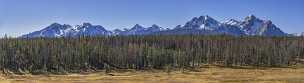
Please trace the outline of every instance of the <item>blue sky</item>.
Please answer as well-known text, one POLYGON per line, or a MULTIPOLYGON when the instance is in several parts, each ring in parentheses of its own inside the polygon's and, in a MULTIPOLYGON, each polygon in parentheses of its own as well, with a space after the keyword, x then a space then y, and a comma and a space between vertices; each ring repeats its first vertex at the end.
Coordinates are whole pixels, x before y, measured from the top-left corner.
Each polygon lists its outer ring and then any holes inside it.
POLYGON ((230 18, 242 20, 248 15, 253 14, 260 18, 270 20, 284 31, 289 33, 304 32, 304 25, 303 21, 304 17, 304 0, 0 0, 0 38, 5 34, 14 37, 44 28, 52 23, 57 22, 63 24, 69 24, 73 25, 80 24, 84 22, 101 25, 110 30, 117 28, 130 28, 136 24, 140 24, 147 27, 156 24, 168 28, 174 27, 179 24, 183 25, 187 21, 194 17, 204 15, 208 15, 220 21, 223 21, 230 18))

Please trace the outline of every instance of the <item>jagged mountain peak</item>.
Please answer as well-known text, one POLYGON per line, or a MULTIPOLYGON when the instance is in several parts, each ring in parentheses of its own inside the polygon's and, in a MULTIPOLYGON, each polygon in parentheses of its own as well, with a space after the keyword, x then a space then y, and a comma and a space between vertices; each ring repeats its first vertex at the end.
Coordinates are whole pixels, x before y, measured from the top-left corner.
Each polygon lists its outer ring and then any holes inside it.
POLYGON ((45 29, 45 30, 50 29, 64 29, 72 27, 73 26, 71 26, 67 24, 62 24, 64 25, 57 23, 53 23, 46 28, 45 29))
POLYGON ((83 28, 92 27, 93 25, 91 23, 85 22, 80 25, 76 25, 77 28, 83 28))
POLYGON ((284 36, 288 34, 285 33, 272 23, 272 21, 268 20, 263 20, 253 15, 249 15, 249 16, 245 18, 245 20, 241 23, 240 28, 248 35, 252 35, 269 36, 284 36))
POLYGON ((217 21, 208 15, 204 15, 206 16, 201 16, 197 19, 199 20, 212 21, 217 21))
POLYGON ((138 24, 137 24, 130 29, 125 29, 125 30, 120 32, 119 35, 152 35, 154 33, 164 30, 163 28, 155 24, 154 24, 150 27, 148 27, 146 28, 138 24))
POLYGON ((255 15, 251 14, 245 18, 252 19, 256 19, 257 17, 255 15))
POLYGON ((52 24, 45 28, 39 31, 36 31, 22 36, 20 37, 27 38, 42 37, 60 37, 70 35, 70 33, 74 32, 76 30, 72 28, 73 27, 67 24, 62 24, 64 25, 57 23, 52 23, 52 24))
POLYGON ((155 24, 151 25, 153 26, 147 28, 147 30, 152 31, 158 31, 165 30, 165 29, 155 24))
POLYGON ((163 30, 163 28, 155 24, 152 25, 152 26, 147 29, 156 29, 163 30))
POLYGON ((198 17, 195 17, 190 21, 186 23, 183 27, 183 28, 194 29, 202 29, 209 30, 213 30, 219 27, 220 23, 216 20, 209 16, 202 16, 198 17))
POLYGON ((93 29, 107 30, 102 26, 100 25, 94 25, 90 23, 86 22, 81 25, 76 25, 76 29, 79 30, 93 29))
POLYGON ((21 36, 21 37, 26 38, 43 37, 50 37, 48 38, 59 37, 76 36, 83 36, 81 35, 90 36, 106 35, 110 35, 113 33, 107 30, 103 27, 99 25, 93 25, 89 23, 84 23, 81 25, 77 25, 74 27, 70 26, 72 25, 65 24, 63 25, 58 23, 54 23, 49 26, 39 31, 36 31, 32 33, 21 36))
POLYGON ((135 26, 142 26, 139 24, 135 24, 135 26))
POLYGON ((141 29, 145 28, 144 27, 138 24, 136 24, 130 29, 132 30, 141 29))
POLYGON ((80 35, 89 36, 99 36, 122 35, 155 35, 164 34, 175 35, 192 34, 199 35, 197 34, 204 35, 210 35, 227 34, 237 36, 243 35, 247 35, 252 36, 252 35, 267 36, 286 36, 287 34, 282 31, 275 25, 269 20, 263 20, 253 15, 246 16, 244 20, 240 21, 232 19, 223 22, 219 22, 213 18, 207 15, 204 16, 194 17, 184 25, 179 25, 172 29, 164 29, 158 25, 154 24, 151 26, 146 28, 138 24, 136 24, 132 27, 128 29, 122 29, 124 30, 117 29, 110 31, 106 30, 103 26, 97 25, 93 25, 90 23, 86 22, 80 25, 77 25, 73 27, 67 24, 64 24, 54 23, 47 27, 39 31, 36 31, 32 33, 22 36, 23 37, 31 37, 29 38, 38 37, 55 37, 78 36, 82 36, 80 35))
POLYGON ((85 36, 102 36, 100 35, 105 36, 111 35, 114 34, 110 31, 106 30, 103 26, 99 25, 93 25, 90 23, 84 23, 81 25, 75 26, 77 27, 77 31, 79 31, 75 34, 78 36, 84 35, 85 36))
POLYGON ((263 22, 265 20, 262 20, 254 15, 252 14, 250 15, 246 17, 245 16, 245 21, 248 22, 255 22, 253 21, 263 22))
POLYGON ((217 21, 211 17, 207 15, 204 16, 194 17, 193 17, 191 21, 217 21))

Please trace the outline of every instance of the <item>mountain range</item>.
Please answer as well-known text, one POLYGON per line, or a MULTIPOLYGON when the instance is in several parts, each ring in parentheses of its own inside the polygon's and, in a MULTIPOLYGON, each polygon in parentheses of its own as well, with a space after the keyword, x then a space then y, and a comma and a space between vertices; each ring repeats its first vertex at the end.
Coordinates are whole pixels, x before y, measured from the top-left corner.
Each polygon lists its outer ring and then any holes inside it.
POLYGON ((247 16, 244 20, 240 21, 232 19, 222 22, 220 22, 207 15, 205 16, 201 16, 192 18, 191 20, 187 22, 183 25, 179 25, 175 27, 170 29, 161 27, 155 24, 149 27, 144 27, 138 24, 134 25, 135 26, 129 29, 116 29, 112 31, 105 29, 103 26, 99 25, 93 25, 89 23, 84 23, 80 25, 73 26, 66 24, 64 24, 54 23, 44 29, 27 34, 20 36, 23 38, 27 38, 46 37, 50 38, 61 37, 66 37, 89 36, 113 36, 118 35, 122 36, 137 35, 221 35, 244 36, 287 36, 288 34, 284 32, 270 21, 271 20, 265 20, 255 17, 257 16, 251 15, 247 16))

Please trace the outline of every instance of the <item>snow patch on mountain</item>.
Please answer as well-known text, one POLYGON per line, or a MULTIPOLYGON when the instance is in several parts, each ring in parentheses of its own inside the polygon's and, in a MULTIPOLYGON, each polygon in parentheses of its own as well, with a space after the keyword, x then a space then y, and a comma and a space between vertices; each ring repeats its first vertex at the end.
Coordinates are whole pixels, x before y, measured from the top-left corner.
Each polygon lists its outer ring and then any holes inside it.
POLYGON ((207 16, 194 17, 191 21, 187 22, 183 27, 185 28, 194 29, 198 29, 203 30, 201 29, 208 30, 213 30, 219 27, 220 23, 214 19, 207 15, 207 16))
POLYGON ((125 29, 125 30, 120 32, 119 35, 153 35, 153 33, 159 32, 165 30, 167 30, 163 28, 155 24, 154 24, 150 27, 146 28, 138 24, 136 24, 133 28, 129 29, 125 29))
POLYGON ((235 26, 239 26, 241 22, 233 19, 229 19, 229 20, 223 22, 223 24, 235 26))
POLYGON ((96 36, 100 35, 104 36, 105 35, 107 36, 112 35, 112 32, 105 29, 102 26, 98 25, 93 25, 89 23, 84 23, 81 25, 77 25, 74 27, 71 26, 66 24, 62 25, 58 23, 54 23, 52 24, 46 28, 39 31, 34 31, 36 32, 31 33, 21 36, 23 38, 28 38, 45 37, 51 38, 60 37, 66 37, 83 36, 96 36))
POLYGON ((249 35, 253 36, 255 35, 264 36, 286 36, 287 34, 285 33, 273 24, 272 23, 271 21, 267 20, 262 20, 253 15, 249 15, 251 16, 246 17, 244 21, 242 22, 240 26, 241 30, 242 30, 247 34, 245 35, 249 35))

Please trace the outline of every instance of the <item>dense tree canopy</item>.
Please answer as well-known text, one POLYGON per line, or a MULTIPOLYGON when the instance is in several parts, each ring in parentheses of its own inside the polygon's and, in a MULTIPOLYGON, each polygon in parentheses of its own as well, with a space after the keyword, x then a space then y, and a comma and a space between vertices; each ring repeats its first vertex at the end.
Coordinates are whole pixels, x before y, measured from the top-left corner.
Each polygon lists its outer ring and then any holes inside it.
POLYGON ((26 39, 4 38, 0 40, 0 69, 5 72, 10 71, 18 73, 22 73, 26 72, 30 73, 53 72, 53 73, 68 72, 76 72, 107 69, 111 68, 126 69, 136 69, 140 70, 145 69, 162 69, 170 67, 171 68, 193 68, 198 67, 203 64, 214 64, 226 66, 247 66, 280 67, 294 65, 300 60, 304 58, 304 38, 296 37, 241 37, 219 36, 114 36, 112 37, 90 37, 68 38, 44 38, 26 39))

